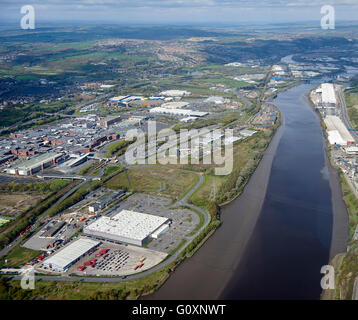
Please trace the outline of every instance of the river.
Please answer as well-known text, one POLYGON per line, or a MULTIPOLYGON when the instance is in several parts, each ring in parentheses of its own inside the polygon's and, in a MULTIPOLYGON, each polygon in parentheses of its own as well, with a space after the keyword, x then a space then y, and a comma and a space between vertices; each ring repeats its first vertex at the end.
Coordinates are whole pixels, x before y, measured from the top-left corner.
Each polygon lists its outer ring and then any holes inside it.
POLYGON ((304 84, 279 94, 273 103, 282 111, 283 123, 275 136, 264 157, 241 196, 222 209, 223 224, 193 257, 183 262, 169 279, 150 299, 319 299, 321 291, 320 282, 323 275, 319 272, 337 252, 344 252, 348 237, 347 220, 347 213, 341 197, 336 173, 328 166, 324 148, 324 141, 318 115, 312 110, 306 95, 316 84, 304 84))

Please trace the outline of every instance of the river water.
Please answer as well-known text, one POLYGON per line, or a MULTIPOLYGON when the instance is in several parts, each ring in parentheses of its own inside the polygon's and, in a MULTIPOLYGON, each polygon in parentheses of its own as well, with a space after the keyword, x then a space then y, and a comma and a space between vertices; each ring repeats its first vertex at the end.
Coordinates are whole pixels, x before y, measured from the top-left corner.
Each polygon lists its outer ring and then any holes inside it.
POLYGON ((329 260, 333 216, 328 171, 325 161, 322 132, 318 118, 311 109, 304 95, 313 86, 309 85, 301 85, 281 94, 274 102, 284 116, 284 131, 273 162, 270 179, 264 204, 258 221, 236 274, 222 294, 221 298, 247 299, 318 299, 321 291, 320 282, 321 277, 320 270, 329 260))
MULTIPOLYGON (((333 223, 332 197, 327 164, 324 148, 324 141, 318 116, 312 109, 306 95, 316 84, 302 84, 278 95, 273 103, 282 111, 283 123, 270 146, 266 154, 242 195, 223 209, 222 216, 223 224, 195 255, 180 266, 158 292, 149 298, 158 299, 319 299, 321 291, 320 281, 323 276, 320 272, 322 266, 329 263, 333 223)), ((338 250, 344 249, 344 242, 338 250)))

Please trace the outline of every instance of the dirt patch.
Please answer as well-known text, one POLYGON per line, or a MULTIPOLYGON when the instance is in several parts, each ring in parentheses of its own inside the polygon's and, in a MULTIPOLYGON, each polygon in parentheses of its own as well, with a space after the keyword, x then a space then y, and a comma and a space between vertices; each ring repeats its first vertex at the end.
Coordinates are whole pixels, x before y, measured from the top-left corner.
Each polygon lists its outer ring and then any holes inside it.
POLYGON ((14 217, 26 210, 35 204, 44 196, 33 194, 17 194, 11 193, 13 194, 0 193, 0 215, 11 217, 14 217))

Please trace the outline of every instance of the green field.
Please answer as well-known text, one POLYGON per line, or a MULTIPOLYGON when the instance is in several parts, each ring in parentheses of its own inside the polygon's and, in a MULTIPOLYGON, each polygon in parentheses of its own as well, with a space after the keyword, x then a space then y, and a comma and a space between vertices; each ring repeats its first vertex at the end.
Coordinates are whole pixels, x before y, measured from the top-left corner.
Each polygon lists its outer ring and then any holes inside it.
POLYGON ((0 227, 1 227, 8 223, 10 220, 0 217, 0 227))
POLYGON ((182 197, 197 183, 198 179, 197 175, 187 171, 163 168, 145 167, 147 168, 137 168, 128 170, 128 174, 129 180, 128 180, 126 172, 122 172, 111 179, 105 184, 106 187, 114 189, 123 189, 140 192, 158 194, 169 196, 174 200, 182 197))
POLYGON ((350 236, 352 237, 358 223, 358 200, 351 188, 348 184, 345 177, 344 177, 343 173, 340 173, 340 178, 343 197, 345 204, 346 204, 349 215, 349 224, 350 236))
POLYGON ((34 258, 42 253, 41 251, 36 251, 28 249, 19 246, 19 245, 12 250, 11 250, 9 254, 2 258, 1 258, 0 262, 1 266, 21 267, 22 266, 26 263, 30 261, 34 258), (7 260, 7 263, 5 263, 5 260, 7 260))
POLYGON ((39 281, 35 282, 35 290, 25 290, 21 289, 19 281, 7 281, 3 278, 0 278, 0 300, 29 300, 36 299, 59 300, 111 300, 134 299, 141 295, 144 292, 148 292, 152 291, 165 281, 168 276, 168 267, 147 276, 136 280, 117 283, 91 283, 76 281, 72 282, 52 281, 39 281))
POLYGON ((348 114, 348 115, 353 126, 353 127, 358 129, 358 87, 354 88, 345 92, 345 98, 348 114))

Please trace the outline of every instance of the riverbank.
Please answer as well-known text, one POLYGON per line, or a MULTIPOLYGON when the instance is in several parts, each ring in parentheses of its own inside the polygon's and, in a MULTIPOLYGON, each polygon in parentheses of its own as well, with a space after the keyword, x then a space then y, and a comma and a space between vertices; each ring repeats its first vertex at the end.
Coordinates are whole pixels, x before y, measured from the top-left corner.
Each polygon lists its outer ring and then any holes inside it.
MULTIPOLYGON (((346 259, 350 260, 352 255, 354 255, 354 249, 352 254, 349 245, 350 238, 349 225, 349 211, 344 200, 344 181, 346 178, 339 168, 334 165, 330 149, 331 148, 326 130, 325 131, 326 126, 320 113, 318 113, 321 123, 321 127, 323 132, 326 157, 326 164, 328 171, 330 186, 332 193, 333 219, 329 265, 334 267, 336 280, 335 283, 336 287, 335 290, 323 290, 321 296, 321 300, 332 300, 345 298, 347 296, 342 292, 352 292, 354 284, 352 279, 344 280, 347 267, 344 267, 346 259), (345 287, 343 291, 341 287, 345 287)), ((312 108, 315 108, 313 101, 309 98, 312 108)))
POLYGON ((202 246, 189 260, 185 260, 175 271, 175 272, 156 293, 147 297, 149 299, 169 300, 178 299, 188 299, 192 300, 201 299, 218 299, 232 277, 245 251, 248 242, 251 237, 258 218, 260 214, 265 197, 270 175, 273 160, 283 132, 285 123, 282 118, 281 126, 277 129, 258 166, 246 185, 244 190, 240 196, 235 200, 224 206, 222 216, 221 214, 222 225, 202 246), (246 208, 239 212, 235 212, 239 203, 239 208, 246 208))
MULTIPOLYGON (((326 160, 329 171, 329 179, 332 192, 333 218, 333 226, 329 264, 335 269, 335 290, 323 290, 321 296, 321 300, 329 300, 354 299, 354 293, 357 288, 358 271, 356 267, 356 263, 358 256, 357 244, 351 239, 352 233, 351 227, 354 231, 356 226, 351 226, 352 215, 356 215, 356 212, 350 212, 348 208, 348 203, 344 202, 346 197, 350 196, 356 199, 355 193, 347 178, 339 168, 334 165, 331 155, 330 149, 331 147, 329 143, 323 120, 320 114, 321 126, 323 131, 326 154, 326 160)), ((315 104, 309 99, 313 108, 315 104)))
POLYGON ((326 201, 332 197, 328 174, 324 175, 325 156, 322 132, 319 122, 306 98, 308 86, 303 84, 284 93, 274 102, 279 108, 282 114, 282 125, 277 131, 256 170, 240 196, 222 209, 222 225, 192 258, 184 262, 166 282, 150 299, 312 299, 319 299, 320 292, 321 267, 328 263, 332 233, 333 217, 332 200, 326 201))
POLYGON ((320 120, 323 138, 323 143, 325 151, 325 165, 327 169, 329 183, 331 191, 331 198, 333 215, 332 228, 332 234, 329 258, 329 261, 332 261, 336 255, 346 252, 349 239, 349 229, 348 224, 349 216, 346 205, 343 199, 342 186, 340 180, 338 168, 334 166, 331 157, 330 146, 327 133, 325 129, 325 125, 322 117, 320 113, 315 110, 315 105, 310 97, 311 90, 309 94, 306 96, 307 100, 320 120))

